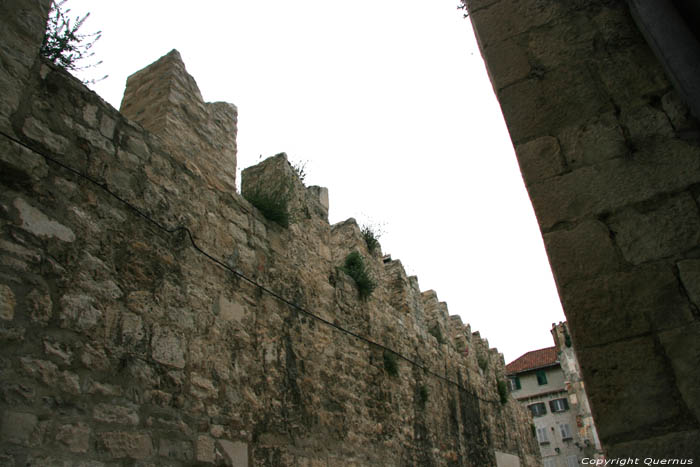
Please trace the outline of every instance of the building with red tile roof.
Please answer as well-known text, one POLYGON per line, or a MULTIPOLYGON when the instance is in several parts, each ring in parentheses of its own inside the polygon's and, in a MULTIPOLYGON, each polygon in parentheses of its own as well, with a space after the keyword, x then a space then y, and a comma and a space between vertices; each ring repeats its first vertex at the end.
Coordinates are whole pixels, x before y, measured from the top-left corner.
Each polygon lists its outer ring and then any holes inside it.
POLYGON ((566 323, 553 326, 552 333, 556 345, 528 352, 506 365, 506 371, 512 396, 531 411, 544 467, 574 467, 580 465, 581 459, 598 457, 602 454, 580 375, 580 371, 572 346, 566 323))
POLYGON ((556 365, 558 364, 557 350, 555 346, 545 348, 528 352, 523 355, 506 366, 506 373, 509 375, 556 365))

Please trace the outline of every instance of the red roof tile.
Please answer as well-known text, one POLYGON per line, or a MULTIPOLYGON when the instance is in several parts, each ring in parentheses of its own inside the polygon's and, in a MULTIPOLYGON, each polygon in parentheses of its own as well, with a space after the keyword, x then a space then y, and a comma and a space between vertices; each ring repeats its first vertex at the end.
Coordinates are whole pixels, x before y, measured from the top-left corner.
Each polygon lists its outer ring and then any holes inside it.
POLYGON ((557 354, 556 347, 555 346, 528 352, 512 362, 506 365, 506 374, 515 374, 534 369, 553 365, 557 363, 557 354))

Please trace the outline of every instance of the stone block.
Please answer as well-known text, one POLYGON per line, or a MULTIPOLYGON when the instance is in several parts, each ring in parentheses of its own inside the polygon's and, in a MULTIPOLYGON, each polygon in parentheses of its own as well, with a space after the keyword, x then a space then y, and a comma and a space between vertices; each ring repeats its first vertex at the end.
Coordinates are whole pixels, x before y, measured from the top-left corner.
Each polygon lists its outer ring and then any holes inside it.
POLYGON ((572 281, 590 279, 602 274, 614 272, 619 269, 619 259, 607 228, 603 223, 595 220, 586 220, 569 230, 559 230, 543 235, 544 242, 552 269, 558 285, 562 288, 572 281))
POLYGON ((230 301, 221 294, 213 312, 218 316, 217 321, 224 323, 232 321, 241 322, 246 315, 246 310, 242 304, 237 301, 230 301))
POLYGON ((564 166, 558 139, 550 136, 544 136, 516 146, 515 149, 523 178, 527 185, 561 174, 564 170, 564 166))
POLYGON ((17 444, 25 446, 31 446, 36 445, 36 434, 38 427, 38 419, 36 415, 29 413, 10 411, 5 411, 2 417, 2 425, 0 428, 0 439, 6 443, 17 444))
POLYGON ((609 99, 596 85, 594 78, 585 66, 559 68, 546 72, 540 77, 535 77, 520 81, 497 92, 500 103, 513 144, 517 145, 534 138, 558 133, 561 129, 578 124, 602 113, 614 111, 609 99))
POLYGON ((4 284, 0 284, 0 319, 4 320, 9 321, 13 320, 15 311, 16 301, 15 296, 11 288, 4 284))
POLYGON ((614 45, 607 49, 605 54, 597 54, 594 60, 588 60, 588 65, 597 77, 596 81, 619 108, 624 109, 646 103, 647 97, 655 95, 661 97, 671 86, 661 66, 642 37, 637 34, 629 40, 625 46, 614 45))
POLYGON ((558 136, 562 148, 562 152, 568 166, 574 169, 582 166, 596 164, 607 160, 626 155, 629 150, 626 143, 623 131, 614 113, 607 113, 594 117, 591 121, 563 129, 558 136))
POLYGON ((655 108, 649 105, 645 105, 634 108, 625 110, 621 116, 621 121, 626 129, 632 143, 638 145, 643 145, 646 139, 657 137, 666 138, 670 138, 674 136, 674 131, 668 116, 660 109, 655 108))
POLYGON ((175 367, 181 369, 185 367, 185 351, 187 347, 185 339, 180 333, 171 328, 159 326, 155 326, 152 341, 152 353, 154 360, 163 364, 175 367))
POLYGON ((100 441, 102 446, 111 457, 117 459, 123 458, 140 459, 145 459, 151 457, 153 453, 153 446, 151 438, 148 434, 135 432, 104 432, 99 434, 100 441))
POLYGON ((191 441, 174 440, 162 438, 159 442, 159 456, 184 461, 192 461, 193 457, 193 447, 191 441))
POLYGON ((675 255, 696 247, 700 244, 700 219, 697 205, 689 193, 685 192, 647 207, 643 210, 639 208, 628 208, 611 217, 608 222, 611 230, 615 235, 615 242, 620 248, 625 259, 633 264, 639 264, 647 261, 675 255))
POLYGON ((681 281, 689 297, 696 307, 700 308, 700 260, 694 259, 692 260, 688 260, 680 261, 677 265, 681 281))
POLYGON ((22 128, 22 133, 29 138, 43 145, 53 154, 62 154, 68 150, 66 149, 71 148, 70 141, 65 137, 50 130, 45 122, 31 116, 26 119, 22 128))
POLYGON ((142 318, 137 314, 129 312, 125 312, 121 314, 121 332, 122 344, 128 347, 137 346, 145 338, 146 334, 143 324, 142 318))
POLYGON ((248 467, 248 447, 247 443, 238 441, 233 442, 226 440, 220 439, 216 441, 216 445, 219 451, 222 454, 227 466, 238 467, 248 467))
MULTIPOLYGON (((660 354, 652 336, 643 336, 589 348, 578 346, 577 351, 598 431, 601 441, 606 445, 608 440, 629 433, 651 431, 662 432, 672 426, 678 418, 686 415, 678 403, 679 395, 665 357, 660 354), (625 417, 620 417, 619 413, 624 413, 625 417)), ((590 322, 589 327, 596 326, 590 322)))
POLYGON ((20 218, 22 223, 21 228, 33 234, 43 238, 55 238, 67 242, 71 242, 75 240, 75 235, 72 230, 56 221, 51 219, 42 212, 31 205, 21 198, 16 198, 13 203, 15 207, 19 212, 20 218))
POLYGON ((60 326, 64 328, 72 328, 84 332, 89 332, 94 330, 102 320, 102 311, 96 307, 95 299, 88 295, 81 293, 64 295, 60 300, 59 317, 60 326))
POLYGON ((566 18, 560 21, 554 21, 527 32, 527 48, 531 63, 536 63, 540 71, 552 70, 560 67, 575 66, 589 60, 595 49, 595 37, 597 33, 596 29, 591 27, 588 12, 572 12, 567 13, 566 18))
POLYGON ((660 340, 667 356, 671 363, 675 377, 676 384, 685 404, 691 411, 697 420, 700 420, 700 375, 697 370, 700 366, 700 324, 694 324, 666 331, 659 334, 660 340))
POLYGON ((476 8, 471 15, 471 22, 482 49, 527 31, 533 28, 541 26, 566 13, 566 7, 558 2, 536 0, 534 1, 502 0, 482 8, 476 8))
POLYGON ((577 348, 598 345, 647 333, 653 330, 663 330, 685 325, 694 319, 688 303, 679 290, 679 285, 671 267, 662 265, 649 265, 629 271, 607 274, 588 280, 575 282, 564 288, 561 294, 563 303, 577 348))
POLYGON ((655 197, 661 193, 678 191, 700 181, 700 149, 680 140, 669 140, 656 144, 652 143, 641 149, 630 158, 609 160, 592 166, 588 166, 527 186, 542 231, 546 232, 554 225, 560 222, 571 222, 586 217, 616 210, 629 204, 640 202, 655 197))
POLYGON ((214 463, 216 459, 215 450, 215 441, 212 437, 205 435, 201 435, 197 437, 195 449, 195 461, 210 464, 214 463))
POLYGON ((139 421, 139 416, 135 407, 130 407, 104 403, 99 403, 93 409, 93 419, 104 423, 117 424, 138 425, 139 421))
MULTIPOLYGON (((607 449, 607 459, 623 459, 630 458, 642 460, 651 458, 651 462, 675 459, 679 461, 677 465, 681 465, 684 460, 686 465, 692 465, 687 461, 700 459, 700 444, 698 440, 700 436, 700 430, 687 430, 667 434, 653 435, 635 440, 611 444, 607 449)), ((666 464, 672 465, 671 461, 666 464)), ((664 465, 659 462, 657 465, 664 465)))
POLYGON ((528 59, 526 50, 517 44, 516 40, 505 40, 505 41, 492 44, 488 47, 483 49, 482 52, 493 86, 497 91, 507 86, 528 76, 531 68, 528 59))
POLYGON ((682 132, 688 130, 692 131, 695 130, 696 122, 692 116, 688 108, 675 90, 671 90, 663 96, 661 100, 662 108, 675 130, 682 132))
POLYGON ((90 446, 90 439, 91 429, 83 422, 75 424, 70 424, 62 425, 57 429, 56 440, 67 446, 70 452, 79 453, 83 453, 87 452, 90 446))

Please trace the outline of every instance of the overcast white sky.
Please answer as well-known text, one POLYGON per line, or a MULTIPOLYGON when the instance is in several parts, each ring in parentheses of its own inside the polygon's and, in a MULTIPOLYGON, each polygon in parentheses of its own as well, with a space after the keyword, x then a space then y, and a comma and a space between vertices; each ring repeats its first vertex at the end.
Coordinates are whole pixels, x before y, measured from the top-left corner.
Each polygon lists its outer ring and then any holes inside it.
POLYGON ((242 169, 279 152, 287 152, 291 161, 307 161, 307 185, 327 186, 330 193, 330 221, 334 223, 350 217, 382 226, 385 233, 381 240, 383 251, 402 261, 409 274, 417 275, 422 290, 435 289, 439 299, 503 353, 507 363, 530 350, 553 345, 549 331, 552 323, 564 320, 537 224, 517 166, 517 161, 468 19, 464 19, 457 0, 360 0, 334 3, 326 0, 270 1, 237 0, 188 2, 171 0, 122 1, 68 0, 73 14, 91 13, 84 30, 101 29, 104 35, 94 49, 104 62, 92 76, 108 73, 110 77, 94 86, 96 92, 118 109, 127 76, 177 48, 206 100, 233 102, 239 109, 238 166, 242 169))

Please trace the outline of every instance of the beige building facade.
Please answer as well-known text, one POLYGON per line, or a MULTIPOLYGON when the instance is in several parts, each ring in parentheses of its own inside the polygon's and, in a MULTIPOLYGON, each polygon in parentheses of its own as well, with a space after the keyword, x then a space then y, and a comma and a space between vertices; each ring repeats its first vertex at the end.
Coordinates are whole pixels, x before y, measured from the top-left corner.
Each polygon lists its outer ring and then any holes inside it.
POLYGON ((602 452, 578 366, 571 342, 565 322, 553 326, 552 332, 555 339, 555 346, 528 352, 506 366, 511 393, 523 406, 528 408, 532 416, 532 429, 537 437, 544 467, 573 467, 587 463, 590 459, 602 457, 602 452))

